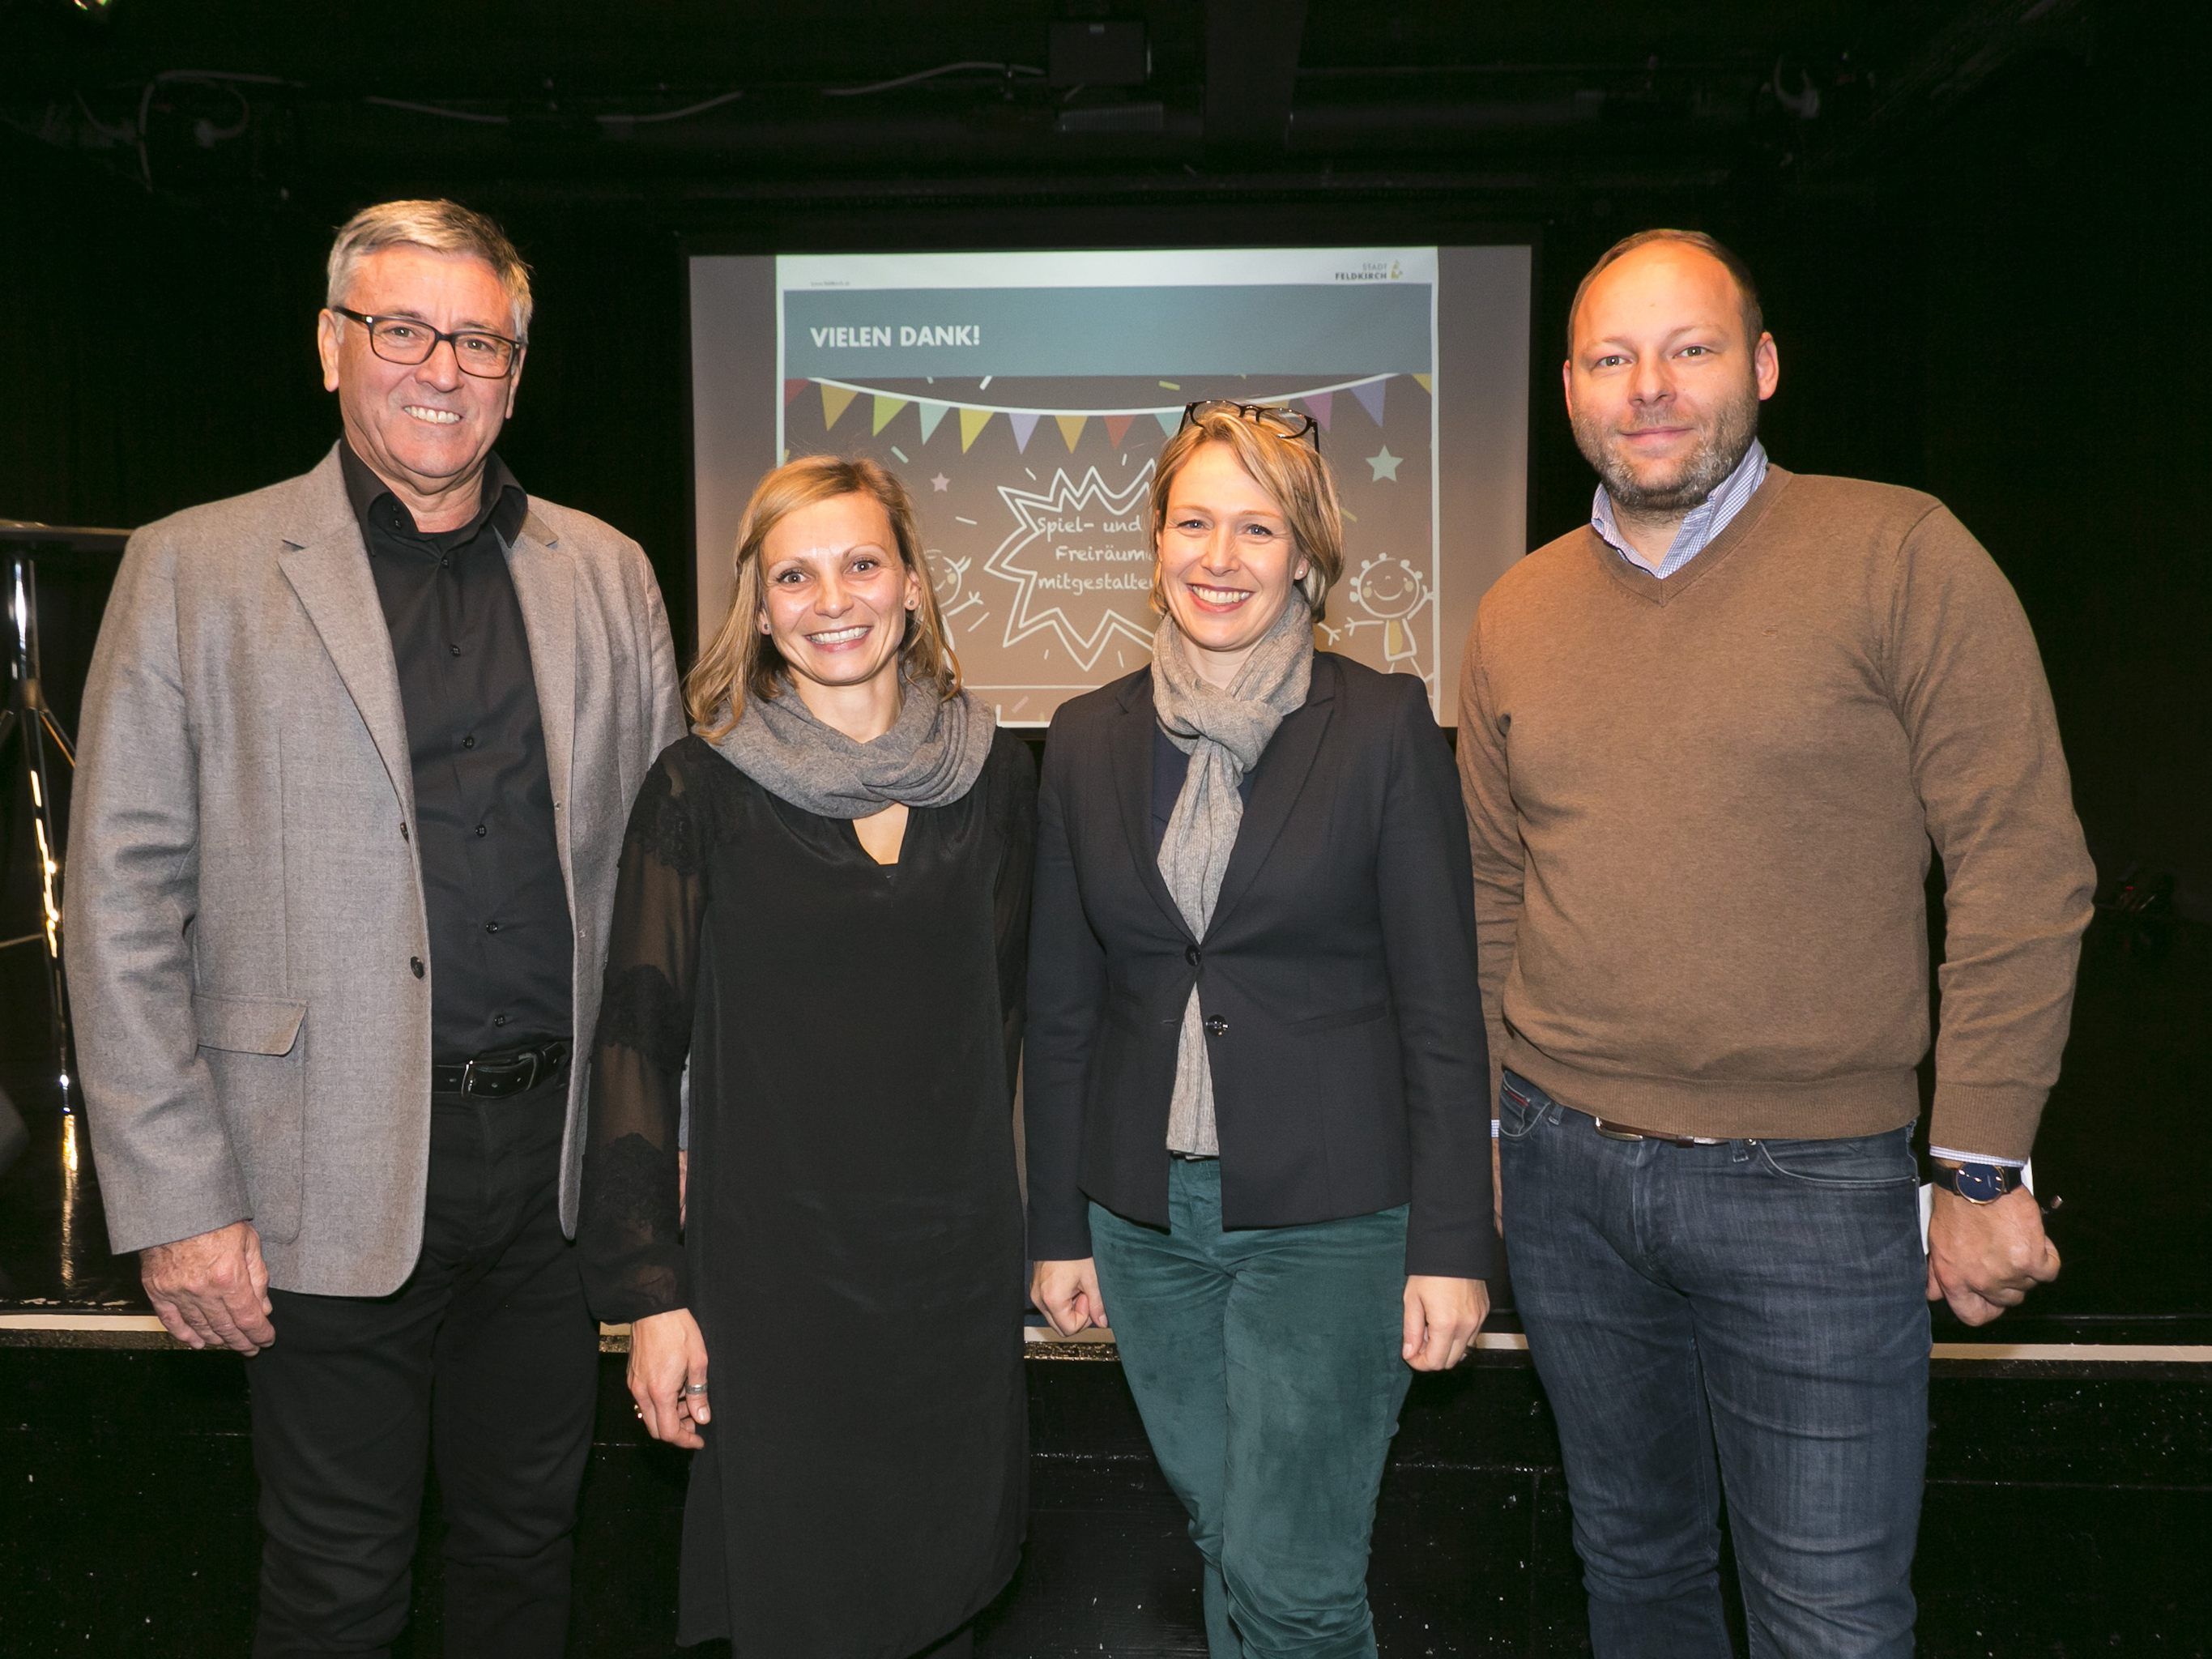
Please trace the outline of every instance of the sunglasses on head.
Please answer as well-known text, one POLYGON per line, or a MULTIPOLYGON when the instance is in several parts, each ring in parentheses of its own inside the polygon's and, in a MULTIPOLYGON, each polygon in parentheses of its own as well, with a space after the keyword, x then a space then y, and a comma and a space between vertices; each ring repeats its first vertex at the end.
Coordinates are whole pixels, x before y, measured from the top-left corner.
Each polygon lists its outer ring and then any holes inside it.
POLYGON ((1186 405, 1179 431, 1217 413, 1230 414, 1288 441, 1304 442, 1319 454, 1319 423, 1312 415, 1279 406, 1217 399, 1195 401, 1186 405))

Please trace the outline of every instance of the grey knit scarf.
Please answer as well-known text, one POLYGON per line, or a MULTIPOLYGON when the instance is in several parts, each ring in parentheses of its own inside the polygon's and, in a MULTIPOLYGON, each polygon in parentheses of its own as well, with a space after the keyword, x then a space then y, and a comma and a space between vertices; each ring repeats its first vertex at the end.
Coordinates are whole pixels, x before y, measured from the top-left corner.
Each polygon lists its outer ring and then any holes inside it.
MULTIPOLYGON (((1211 921, 1243 817, 1242 778, 1255 766, 1285 716, 1304 705, 1309 690, 1314 651, 1312 613, 1295 592, 1225 692, 1199 676, 1188 646, 1171 617, 1164 618, 1153 641, 1152 683, 1158 721, 1170 740, 1189 756, 1188 768, 1158 855, 1160 873, 1193 937, 1203 939, 1211 921)), ((1198 990, 1194 986, 1182 1019, 1167 1142, 1169 1150, 1191 1157, 1218 1157, 1213 1089, 1198 990)))
POLYGON ((905 684, 899 714, 890 730, 865 744, 818 720, 791 690, 772 699, 747 699, 737 725, 714 745, 731 763, 777 797, 812 813, 836 819, 868 817, 894 802, 914 807, 940 806, 964 797, 980 775, 994 738, 995 710, 963 691, 947 702, 911 680, 905 684))

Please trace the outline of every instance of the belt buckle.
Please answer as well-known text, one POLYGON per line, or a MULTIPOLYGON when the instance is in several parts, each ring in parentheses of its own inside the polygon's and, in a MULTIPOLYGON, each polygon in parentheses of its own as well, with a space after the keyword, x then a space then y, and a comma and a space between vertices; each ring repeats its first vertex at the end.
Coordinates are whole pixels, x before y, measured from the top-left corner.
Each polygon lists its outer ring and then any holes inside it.
POLYGON ((495 1099, 526 1091, 535 1085, 538 1078, 543 1060, 542 1051, 533 1049, 514 1059, 488 1065, 479 1058, 473 1058, 464 1063, 461 1094, 495 1099), (507 1075, 495 1079, 492 1075, 493 1065, 507 1075), (515 1068, 522 1068, 519 1081, 515 1076, 515 1068), (478 1089, 480 1069, 483 1088, 478 1089))
POLYGON ((568 1045, 565 1042, 542 1045, 502 1060, 475 1057, 463 1063, 460 1091, 463 1095, 496 1099, 528 1091, 552 1075, 568 1056, 568 1045))
POLYGON ((1640 1132, 1623 1129, 1610 1124, 1601 1118, 1594 1118, 1595 1130, 1601 1137, 1621 1142, 1640 1142, 1650 1138, 1640 1132))

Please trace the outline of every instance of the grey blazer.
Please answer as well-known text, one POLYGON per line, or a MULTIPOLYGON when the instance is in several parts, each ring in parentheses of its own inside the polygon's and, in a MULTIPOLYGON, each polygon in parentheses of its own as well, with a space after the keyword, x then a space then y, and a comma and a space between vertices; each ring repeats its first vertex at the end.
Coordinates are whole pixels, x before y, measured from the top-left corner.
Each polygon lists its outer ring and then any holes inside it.
MULTIPOLYGON (((127 1252, 251 1218, 276 1286, 319 1295, 380 1296, 404 1281, 420 1249, 428 1146, 431 982, 408 746, 390 638, 335 450, 307 476, 159 520, 131 538, 86 684, 65 874, 65 951, 89 1126, 114 1249, 127 1252)), ((573 1010, 585 1053, 595 1026, 618 850, 633 794, 661 749, 684 733, 672 646, 658 586, 638 545, 589 516, 536 499, 507 556, 528 638, 576 945, 573 1010)), ((572 1068, 560 1203, 563 1227, 574 1231, 586 1077, 572 1068)))

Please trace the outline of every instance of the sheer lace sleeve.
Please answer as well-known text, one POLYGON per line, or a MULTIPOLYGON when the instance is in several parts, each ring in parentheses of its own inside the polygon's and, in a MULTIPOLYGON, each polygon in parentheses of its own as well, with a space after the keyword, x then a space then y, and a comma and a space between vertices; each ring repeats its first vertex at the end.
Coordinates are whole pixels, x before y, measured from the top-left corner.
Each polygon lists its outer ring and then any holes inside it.
POLYGON ((680 1231, 678 1164, 681 1085, 690 1042, 699 937, 707 895, 705 872, 710 828, 708 806, 673 750, 662 755, 641 787, 629 820, 621 855, 592 1066, 577 1243, 592 1310, 600 1319, 618 1323, 685 1306, 688 1300, 680 1231))
POLYGON ((1026 1006, 1027 948, 1036 829, 1036 775, 1025 743, 1002 731, 998 740, 1007 750, 994 808, 1000 825, 1000 865, 994 884, 994 930, 1002 1013, 1006 1080, 1012 1089, 1018 1074, 1026 1006))

